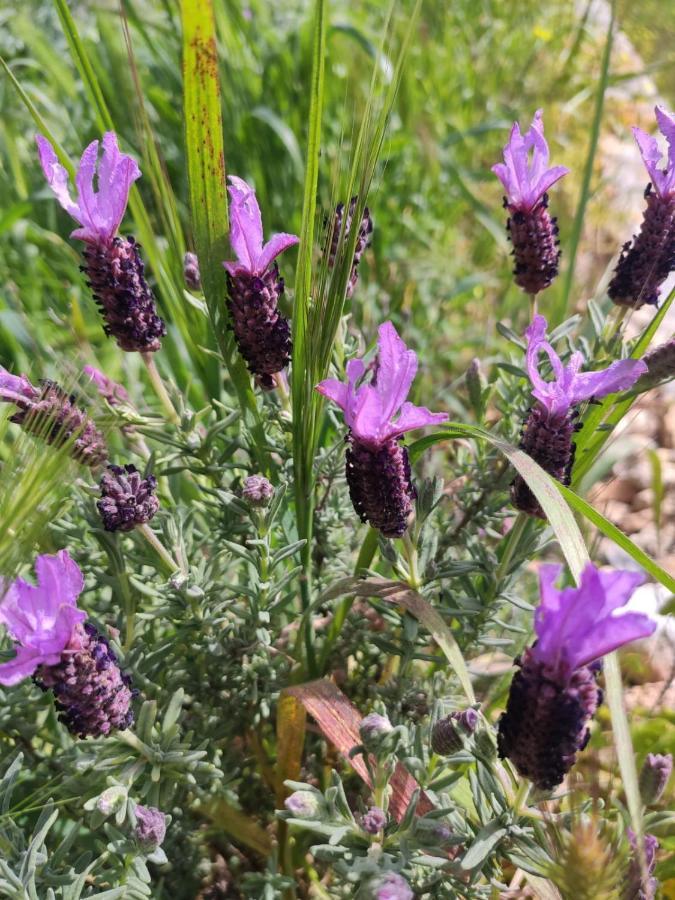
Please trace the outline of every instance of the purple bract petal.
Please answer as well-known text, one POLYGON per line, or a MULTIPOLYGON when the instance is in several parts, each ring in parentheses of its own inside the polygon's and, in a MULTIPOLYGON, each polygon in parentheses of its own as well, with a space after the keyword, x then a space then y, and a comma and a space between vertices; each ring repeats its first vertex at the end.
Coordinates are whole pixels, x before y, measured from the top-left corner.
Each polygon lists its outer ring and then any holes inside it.
POLYGON ((662 161, 662 152, 655 137, 636 127, 632 129, 645 165, 655 190, 660 196, 667 198, 675 193, 675 115, 669 112, 664 107, 656 106, 655 111, 658 126, 668 145, 667 158, 663 166, 662 161))
POLYGON ((126 210, 131 185, 141 174, 137 164, 130 156, 120 153, 115 132, 107 132, 103 138, 103 157, 98 161, 99 141, 94 141, 83 151, 76 177, 77 201, 73 201, 70 194, 68 173, 60 163, 50 143, 41 135, 36 136, 40 162, 49 186, 62 207, 81 225, 70 235, 91 243, 109 243, 116 233, 126 210), (94 187, 94 180, 98 174, 97 190, 94 187))
POLYGON ((502 183, 510 206, 520 210, 531 210, 550 187, 570 171, 564 166, 548 167, 549 151, 543 130, 542 110, 538 110, 528 131, 522 136, 519 123, 514 123, 508 142, 504 148, 504 163, 497 164, 491 168, 502 183))
POLYGON ((32 399, 38 396, 39 392, 29 381, 24 375, 17 376, 10 373, 0 366, 0 400, 8 402, 13 402, 32 399))
POLYGON ((361 360, 351 360, 347 365, 347 385, 331 378, 322 382, 315 388, 343 409, 346 423, 354 435, 365 444, 377 445, 411 430, 431 424, 437 424, 447 420, 447 413, 434 413, 405 401, 417 369, 417 357, 414 351, 408 349, 390 322, 386 322, 378 329, 378 348, 375 382, 356 385, 366 372, 365 366, 361 360), (394 418, 400 409, 400 416, 394 418))
POLYGON ((573 353, 567 365, 563 365, 558 355, 546 339, 546 319, 542 316, 536 316, 524 334, 528 341, 526 357, 526 368, 533 387, 532 394, 551 416, 564 416, 573 405, 592 398, 600 398, 612 393, 630 388, 648 368, 642 360, 622 360, 612 363, 607 369, 589 373, 579 373, 584 358, 579 352, 573 353), (554 377, 552 381, 545 381, 539 372, 539 359, 542 352, 547 355, 552 367, 554 377))
POLYGON ((656 622, 641 613, 627 612, 616 614, 628 601, 638 585, 644 580, 640 573, 624 571, 612 571, 602 572, 589 563, 584 570, 578 587, 556 588, 555 583, 561 572, 561 566, 540 566, 540 586, 541 602, 535 613, 535 629, 538 639, 532 651, 535 657, 546 666, 553 678, 565 682, 574 670, 586 665, 631 641, 650 635, 656 628, 656 622))
POLYGON ((129 401, 129 397, 128 393, 124 387, 111 379, 98 369, 89 365, 84 365, 83 371, 95 385, 101 396, 113 406, 121 403, 125 403, 129 401))
POLYGON ((273 235, 269 242, 263 246, 263 232, 261 214, 254 189, 243 179, 232 175, 227 177, 230 183, 228 189, 230 196, 230 242, 237 257, 237 261, 223 263, 231 275, 236 275, 238 271, 244 271, 250 274, 262 275, 277 256, 291 246, 298 243, 298 238, 292 234, 282 233, 273 235))
POLYGON ((77 608, 76 601, 84 585, 82 574, 75 562, 70 557, 65 549, 54 556, 46 555, 38 556, 35 563, 37 586, 18 579, 8 587, 0 604, 0 619, 16 642, 17 657, 0 667, 0 683, 11 684, 30 674, 41 664, 53 665, 59 662, 63 650, 69 645, 77 625, 86 619, 86 614, 77 608))

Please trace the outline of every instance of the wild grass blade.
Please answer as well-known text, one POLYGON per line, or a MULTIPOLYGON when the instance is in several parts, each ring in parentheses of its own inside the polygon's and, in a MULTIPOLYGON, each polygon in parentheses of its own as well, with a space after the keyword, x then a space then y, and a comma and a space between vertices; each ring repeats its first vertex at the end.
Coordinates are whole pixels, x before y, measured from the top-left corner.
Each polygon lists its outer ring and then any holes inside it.
POLYGON ((607 30, 596 94, 593 118, 590 131, 588 151, 585 162, 581 188, 570 238, 567 264, 561 293, 555 304, 550 322, 555 325, 562 321, 567 317, 574 280, 576 260, 588 204, 591 193, 591 184, 601 128, 605 96, 608 85, 615 24, 615 4, 612 0, 610 21, 607 30))
POLYGON ((223 263, 228 253, 228 214, 223 136, 214 16, 211 2, 200 0, 183 0, 181 7, 183 30, 183 74, 185 137, 192 226, 199 261, 204 294, 212 325, 223 360, 238 396, 241 408, 255 438, 261 461, 266 469, 265 438, 256 400, 244 362, 236 351, 232 334, 228 327, 228 316, 225 304, 226 282, 223 263))

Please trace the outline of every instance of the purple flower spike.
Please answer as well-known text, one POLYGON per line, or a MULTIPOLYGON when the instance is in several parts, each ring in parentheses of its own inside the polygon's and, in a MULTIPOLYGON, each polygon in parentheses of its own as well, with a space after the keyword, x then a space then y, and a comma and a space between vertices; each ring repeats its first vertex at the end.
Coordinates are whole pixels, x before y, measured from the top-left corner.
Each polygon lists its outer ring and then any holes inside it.
POLYGON ((120 384, 112 380, 101 371, 94 367, 89 365, 84 365, 83 371, 95 385, 101 397, 113 406, 129 402, 129 395, 125 388, 120 384))
POLYGON ((53 556, 41 555, 36 558, 35 567, 38 585, 33 585, 19 578, 10 585, 0 603, 0 619, 15 642, 15 658, 0 665, 0 684, 11 686, 32 675, 42 690, 52 689, 61 719, 72 733, 80 737, 105 735, 115 728, 126 728, 134 721, 130 705, 134 692, 130 689, 130 678, 120 670, 116 657, 106 641, 90 623, 83 624, 87 614, 77 608, 77 599, 84 586, 83 574, 65 549, 53 556))
POLYGON ((528 131, 522 136, 519 123, 514 123, 509 140, 504 149, 504 162, 493 166, 492 170, 502 182, 506 193, 504 204, 509 213, 506 227, 509 239, 512 243, 515 266, 513 272, 516 284, 529 294, 535 295, 550 285, 558 273, 558 266, 560 255, 557 224, 548 211, 548 188, 570 171, 564 166, 549 167, 549 150, 543 132, 542 111, 538 110, 528 131))
POLYGON ((84 585, 81 571, 65 549, 54 556, 46 555, 38 556, 35 563, 37 582, 35 586, 19 578, 9 586, 0 604, 0 619, 15 642, 16 657, 0 666, 0 683, 9 686, 31 676, 40 665, 55 665, 60 661, 62 653, 69 644, 77 624, 84 621, 86 614, 77 608, 76 601, 84 585))
POLYGON ((228 305, 237 346, 250 371, 264 389, 272 389, 275 383, 273 376, 284 369, 290 360, 291 348, 289 321, 278 312, 278 301, 284 290, 284 282, 274 261, 280 253, 299 242, 296 236, 284 233, 276 234, 264 245, 261 215, 255 192, 244 180, 235 176, 229 176, 230 210, 230 242, 237 257, 237 261, 224 263, 227 273, 228 305))
POLYGON ((122 239, 117 232, 126 210, 130 188, 141 172, 133 157, 120 153, 115 132, 107 132, 103 138, 103 156, 98 159, 99 141, 93 141, 83 152, 76 178, 77 200, 71 198, 67 171, 60 164, 50 142, 40 134, 36 136, 40 162, 47 181, 59 203, 80 225, 70 236, 85 241, 83 253, 86 262, 81 268, 85 273, 94 298, 99 305, 106 334, 115 338, 119 347, 128 352, 155 352, 161 348, 161 339, 166 333, 165 323, 157 314, 153 295, 146 281, 139 246, 132 237, 122 239), (95 177, 97 181, 97 190, 93 189, 95 177))
POLYGON ((46 179, 58 202, 81 227, 72 232, 71 236, 94 244, 110 242, 116 233, 126 210, 131 184, 142 175, 134 158, 119 152, 117 137, 114 132, 106 132, 103 138, 103 155, 99 162, 99 141, 93 141, 83 152, 76 178, 77 200, 73 201, 70 193, 68 173, 60 163, 50 142, 40 134, 36 136, 40 162, 46 179), (98 190, 93 189, 96 175, 98 190))
POLYGON ((43 380, 39 389, 32 385, 25 376, 13 376, 0 366, 0 402, 11 402, 19 409, 9 418, 12 422, 21 425, 26 432, 34 434, 51 445, 58 447, 68 445, 70 454, 77 461, 92 468, 100 466, 107 458, 107 448, 103 436, 86 413, 76 405, 76 398, 66 392, 54 382, 43 380))
POLYGON ((431 413, 426 407, 417 407, 406 400, 417 369, 417 357, 414 351, 408 349, 390 322, 385 322, 378 330, 378 350, 373 378, 369 383, 362 381, 367 369, 362 360, 352 360, 346 365, 347 384, 331 378, 323 381, 315 389, 342 408, 346 424, 349 428, 346 475, 353 504, 362 521, 368 522, 388 537, 401 537, 405 531, 415 495, 407 452, 400 444, 401 437, 408 431, 447 420, 447 413, 431 413))
POLYGON ((602 657, 625 644, 653 633, 657 624, 645 614, 619 611, 627 603, 635 589, 643 580, 642 574, 626 571, 600 571, 589 563, 583 572, 579 586, 559 589, 554 586, 562 570, 562 566, 548 565, 540 568, 541 602, 535 613, 535 629, 538 639, 516 662, 520 669, 513 678, 506 710, 498 722, 498 747, 501 758, 510 758, 522 776, 530 778, 539 789, 549 790, 557 786, 575 763, 577 753, 584 749, 590 736, 589 723, 602 699, 596 680, 602 657))
POLYGON ((536 112, 529 130, 522 136, 519 123, 514 123, 508 142, 504 148, 504 163, 493 165, 492 170, 503 184, 508 202, 513 208, 524 212, 531 211, 554 183, 570 172, 565 166, 549 167, 549 148, 544 136, 543 123, 543 113, 541 109, 536 112))
MULTIPOLYGON (((576 405, 592 398, 598 399, 612 393, 630 388, 648 369, 642 360, 627 359, 614 362, 607 369, 596 372, 579 372, 584 360, 582 354, 576 351, 565 366, 546 338, 547 323, 543 316, 536 316, 525 333, 528 343, 526 366, 533 387, 532 394, 536 401, 529 414, 523 428, 520 447, 553 477, 565 484, 569 484, 574 457, 573 435, 576 429, 576 405), (553 379, 546 382, 539 372, 539 363, 542 352, 547 355, 553 370, 553 379)), ((544 513, 526 483, 519 475, 515 477, 512 488, 512 500, 517 509, 543 519, 544 513)))
POLYGON ((657 124, 668 145, 667 160, 663 160, 656 138, 634 126, 633 131, 651 181, 644 194, 647 202, 639 232, 629 241, 625 243, 607 292, 616 305, 637 309, 646 304, 657 305, 661 286, 675 266, 675 116, 658 105, 655 109, 657 124))

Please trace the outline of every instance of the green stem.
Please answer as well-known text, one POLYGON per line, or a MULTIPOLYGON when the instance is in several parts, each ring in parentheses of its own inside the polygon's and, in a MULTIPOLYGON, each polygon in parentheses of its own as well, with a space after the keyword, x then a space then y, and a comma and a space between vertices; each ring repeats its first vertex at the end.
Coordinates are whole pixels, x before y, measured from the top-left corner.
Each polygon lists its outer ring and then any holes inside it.
POLYGON ((181 421, 180 417, 174 406, 154 361, 154 354, 150 353, 140 353, 146 368, 150 381, 161 404, 167 417, 168 421, 175 425, 180 425, 181 421))
POLYGON ((522 807, 525 805, 531 789, 531 783, 526 780, 522 780, 514 797, 512 808, 514 819, 517 819, 521 812, 522 807))
POLYGON ((408 565, 408 584, 415 591, 419 590, 422 585, 418 569, 418 556, 417 549, 412 540, 408 530, 402 538, 402 543, 405 555, 408 565))
POLYGON ((155 551, 160 559, 167 574, 172 575, 177 571, 182 571, 181 568, 154 533, 148 524, 141 524, 137 529, 145 538, 155 551))
POLYGON ((520 512, 508 534, 506 543, 496 572, 495 579, 498 591, 499 586, 506 576, 514 554, 528 521, 528 517, 525 513, 520 512))

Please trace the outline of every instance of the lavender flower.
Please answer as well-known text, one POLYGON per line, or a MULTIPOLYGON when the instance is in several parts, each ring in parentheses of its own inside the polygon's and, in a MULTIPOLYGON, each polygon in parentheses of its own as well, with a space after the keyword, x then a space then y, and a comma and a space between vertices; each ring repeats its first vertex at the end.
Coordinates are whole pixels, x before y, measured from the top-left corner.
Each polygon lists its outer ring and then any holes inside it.
POLYGON ((138 525, 144 524, 150 521, 159 509, 159 501, 155 494, 157 483, 156 478, 150 474, 144 479, 133 464, 128 464, 123 467, 109 464, 100 482, 101 499, 97 503, 97 507, 103 521, 104 529, 110 532, 131 530, 138 525))
POLYGON ((648 878, 646 884, 643 883, 639 856, 637 850, 637 839, 633 830, 628 828, 627 833, 631 850, 631 854, 627 876, 620 900, 654 900, 658 886, 658 880, 652 877, 656 866, 656 854, 659 848, 659 840, 652 834, 644 834, 644 851, 648 878))
POLYGON ((560 255, 557 224, 548 211, 548 189, 570 171, 564 166, 549 167, 549 149, 543 133, 542 110, 538 110, 528 131, 522 136, 518 122, 514 123, 508 142, 504 148, 504 162, 493 166, 492 170, 502 183, 506 193, 504 204, 509 214, 507 222, 507 234, 512 243, 515 262, 514 274, 516 284, 529 294, 534 295, 549 286, 557 275, 560 255))
POLYGON ((639 782, 640 792, 643 802, 647 805, 657 803, 663 795, 673 770, 673 758, 671 754, 656 754, 648 753, 640 773, 639 782))
POLYGON ((642 376, 636 386, 637 390, 644 390, 675 376, 675 336, 669 340, 651 350, 643 356, 643 360, 649 371, 642 376))
POLYGON ((19 409, 9 420, 22 426, 25 431, 35 435, 54 447, 68 446, 73 459, 92 468, 98 467, 106 461, 108 453, 103 436, 86 413, 77 406, 75 396, 67 393, 57 384, 48 380, 42 381, 39 388, 32 385, 25 376, 14 376, 0 366, 0 401, 12 403, 19 409))
POLYGON ((274 489, 271 483, 264 476, 258 475, 253 475, 246 478, 243 485, 241 493, 242 498, 252 507, 264 507, 268 506, 274 494, 274 489))
POLYGON ((609 295, 615 304, 636 309, 646 304, 657 305, 661 285, 675 266, 675 115, 656 105, 655 111, 658 127, 668 143, 668 155, 664 165, 656 139, 635 126, 633 132, 651 180, 646 189, 645 196, 647 202, 639 232, 624 245, 608 290, 609 295))
POLYGON ((78 609, 76 601, 84 586, 82 573, 65 549, 54 556, 44 555, 38 556, 35 563, 37 586, 18 578, 10 585, 0 603, 0 619, 15 642, 16 655, 13 660, 0 664, 0 683, 10 686, 32 675, 42 689, 52 689, 60 718, 72 733, 80 737, 105 735, 117 728, 126 729, 133 721, 131 702, 134 693, 131 689, 129 677, 120 671, 117 659, 107 642, 92 625, 84 622, 86 614, 78 609))
POLYGON ((186 252, 184 256, 183 270, 184 278, 186 285, 190 290, 197 291, 202 291, 201 277, 198 256, 192 252, 186 252))
POLYGON ((545 565, 540 568, 541 602, 535 613, 535 631, 538 639, 515 663, 520 667, 512 681, 507 707, 498 724, 498 748, 500 756, 511 760, 521 775, 528 778, 540 789, 549 790, 558 785, 575 762, 577 752, 584 749, 590 736, 589 723, 602 699, 596 683, 599 659, 629 642, 652 634, 657 624, 647 616, 634 612, 617 613, 644 579, 640 573, 625 571, 602 572, 589 563, 583 571, 579 587, 555 588, 563 567, 556 565, 545 565))
POLYGON ((123 404, 129 402, 129 395, 125 388, 120 384, 112 380, 101 371, 94 367, 89 365, 84 365, 83 371, 95 385, 101 397, 105 400, 112 406, 123 404))
POLYGON ((367 893, 363 895, 366 900, 414 900, 414 894, 407 880, 399 874, 394 872, 389 872, 372 880, 368 883, 368 889, 367 893))
MULTIPOLYGON (((582 373, 583 356, 579 351, 573 354, 565 366, 546 338, 547 320, 542 316, 536 316, 524 334, 529 342, 526 357, 527 371, 533 386, 532 395, 536 401, 530 411, 522 432, 520 447, 553 477, 565 484, 569 484, 574 457, 573 435, 576 429, 576 405, 592 398, 600 398, 612 393, 630 388, 648 368, 643 361, 630 359, 616 361, 603 371, 582 373), (552 381, 546 382, 539 373, 539 359, 542 351, 549 357, 554 377, 552 381)), ((537 517, 544 518, 542 509, 522 477, 517 475, 512 486, 512 500, 517 509, 537 517)))
MULTIPOLYGON (((361 257, 370 244, 373 230, 373 223, 369 208, 365 207, 359 226, 359 231, 356 242, 350 275, 346 290, 346 298, 351 299, 358 280, 358 269, 361 257)), ((330 269, 334 267, 339 247, 345 213, 344 203, 340 202, 337 206, 332 219, 332 226, 330 230, 328 249, 328 265, 330 269)), ((347 241, 351 230, 354 215, 358 198, 356 196, 351 198, 342 236, 343 243, 347 241)))
POLYGON ((364 746, 368 749, 376 747, 380 741, 393 731, 393 725, 387 716, 373 712, 365 716, 359 724, 359 732, 360 738, 364 746))
POLYGON ((134 181, 140 177, 140 169, 131 157, 120 153, 115 132, 107 132, 103 138, 103 156, 98 160, 99 142, 94 140, 83 152, 76 178, 77 200, 71 198, 67 171, 59 163, 51 144, 41 135, 36 136, 41 166, 48 183, 59 203, 80 226, 70 236, 85 241, 83 270, 102 314, 106 334, 115 338, 119 347, 126 351, 155 352, 161 348, 160 338, 166 334, 166 326, 157 314, 152 293, 146 282, 138 245, 132 237, 123 238, 116 235, 127 206, 129 192, 134 181), (98 190, 94 190, 95 176, 98 190))
POLYGON ((353 505, 360 518, 380 530, 385 537, 400 537, 405 532, 415 496, 407 451, 400 443, 401 436, 408 431, 445 421, 446 413, 432 413, 405 400, 417 370, 417 357, 414 351, 408 349, 389 321, 378 328, 378 350, 374 376, 370 383, 356 384, 367 374, 363 360, 351 360, 347 365, 347 384, 334 379, 323 380, 316 389, 343 409, 349 432, 347 438, 346 475, 353 505))
POLYGON ((157 849, 162 843, 166 834, 166 817, 160 810, 154 807, 146 807, 138 804, 135 809, 136 824, 134 835, 140 846, 147 852, 151 852, 157 849))
POLYGON ((370 808, 363 815, 361 819, 361 826, 366 833, 373 835, 377 834, 383 830, 387 822, 387 815, 381 808, 376 806, 370 808))
POLYGON ((432 750, 439 755, 449 755, 463 749, 463 740, 462 735, 472 735, 478 723, 478 714, 475 709, 470 707, 463 711, 456 711, 436 722, 432 730, 431 739, 432 750))
POLYGON ((284 282, 274 261, 280 253, 299 242, 296 236, 284 233, 275 234, 264 245, 261 215, 255 192, 244 180, 235 176, 229 176, 230 210, 230 241, 238 261, 224 263, 227 273, 228 307, 238 348, 252 374, 257 375, 262 386, 269 389, 274 386, 273 374, 281 371, 289 362, 291 347, 289 322, 278 312, 278 300, 284 290, 284 282))

